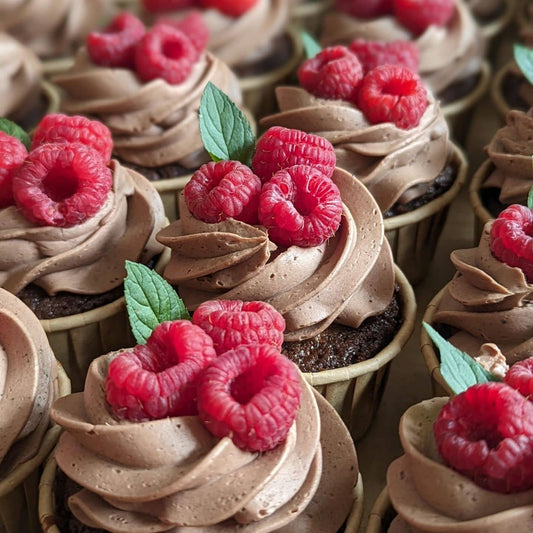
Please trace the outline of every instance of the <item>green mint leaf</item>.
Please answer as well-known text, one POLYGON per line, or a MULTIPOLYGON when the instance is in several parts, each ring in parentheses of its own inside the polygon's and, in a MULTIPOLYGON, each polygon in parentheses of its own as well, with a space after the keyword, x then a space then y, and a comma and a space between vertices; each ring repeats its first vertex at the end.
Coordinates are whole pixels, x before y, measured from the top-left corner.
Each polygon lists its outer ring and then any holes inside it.
POLYGON ((528 194, 527 204, 528 208, 533 209, 533 187, 531 187, 528 194))
POLYGON ((130 323, 136 341, 140 344, 144 344, 156 326, 165 321, 191 318, 183 302, 171 285, 156 272, 144 265, 126 260, 127 276, 124 281, 124 290, 127 310, 130 323))
POLYGON ((529 49, 528 47, 515 43, 513 47, 513 52, 514 58, 517 64, 529 83, 533 84, 533 49, 529 49))
POLYGON ((305 52, 307 58, 310 59, 316 56, 320 52, 322 51, 322 47, 308 32, 302 31, 301 33, 301 37, 305 52))
POLYGON ((229 97, 209 81, 202 95, 199 112, 199 120, 201 137, 206 150, 214 161, 227 160, 237 160, 249 166, 255 146, 255 136, 249 122, 242 112, 229 97))
POLYGON ((25 147, 29 150, 31 145, 31 140, 27 132, 22 128, 15 123, 6 118, 0 118, 0 130, 11 136, 16 138, 23 143, 25 147))
POLYGON ((495 376, 489 372, 470 356, 454 346, 442 337, 435 329, 425 322, 423 322, 423 326, 433 342, 439 350, 441 361, 440 370, 442 375, 454 393, 458 394, 464 391, 472 385, 494 381, 501 381, 495 376))

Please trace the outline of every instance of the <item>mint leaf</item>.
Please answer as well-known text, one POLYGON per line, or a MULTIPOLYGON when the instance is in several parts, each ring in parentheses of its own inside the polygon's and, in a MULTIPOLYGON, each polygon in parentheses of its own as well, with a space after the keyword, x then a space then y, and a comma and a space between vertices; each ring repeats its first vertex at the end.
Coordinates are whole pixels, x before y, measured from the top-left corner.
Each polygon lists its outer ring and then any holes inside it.
POLYGON ((525 46, 515 43, 513 47, 513 52, 514 58, 517 64, 529 83, 533 84, 533 50, 525 46))
POLYGON ((527 204, 528 208, 533 209, 533 187, 531 187, 528 194, 527 204))
POLYGON ((301 32, 301 37, 305 52, 307 58, 310 59, 316 56, 322 49, 321 45, 308 33, 304 31, 301 32))
POLYGON ((173 287, 156 272, 144 265, 126 260, 125 268, 127 272, 127 276, 124 281, 124 290, 127 310, 130 323, 136 341, 140 344, 144 344, 156 326, 165 321, 183 319, 190 319, 190 315, 173 287))
POLYGON ((458 394, 464 391, 472 385, 494 381, 500 381, 497 377, 483 368, 480 364, 467 354, 455 347, 441 336, 435 329, 425 322, 423 322, 423 326, 433 342, 439 350, 441 361, 440 370, 442 375, 454 393, 458 394))
POLYGON ((229 97, 209 81, 201 98, 199 113, 199 120, 201 137, 206 150, 214 161, 227 160, 237 160, 249 166, 255 146, 255 136, 249 122, 242 112, 229 97))
POLYGON ((21 141, 29 151, 31 144, 31 140, 27 132, 22 128, 15 123, 6 118, 0 118, 0 130, 11 136, 16 138, 21 141))

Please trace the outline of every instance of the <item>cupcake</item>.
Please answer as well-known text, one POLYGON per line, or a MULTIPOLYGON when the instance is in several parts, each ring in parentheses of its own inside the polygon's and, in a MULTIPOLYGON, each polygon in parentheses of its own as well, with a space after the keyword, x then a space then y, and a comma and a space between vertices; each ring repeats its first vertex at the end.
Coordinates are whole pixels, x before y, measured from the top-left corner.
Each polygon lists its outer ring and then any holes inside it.
POLYGON ((502 32, 506 28, 513 18, 515 7, 515 2, 511 0, 465 0, 465 4, 469 8, 480 27, 483 35, 487 39, 492 39, 502 32))
POLYGON ((41 320, 56 355, 73 381, 73 388, 81 387, 90 361, 105 350, 125 346, 130 338, 124 306, 122 283, 125 274, 124 261, 128 259, 155 265, 164 248, 155 241, 155 234, 166 224, 160 197, 151 184, 137 173, 123 166, 116 160, 109 161, 112 145, 110 134, 102 124, 80 117, 49 115, 40 124, 33 137, 33 145, 29 153, 20 141, 3 133, 2 147, 7 153, 0 161, 16 160, 16 165, 2 173, 0 221, 0 246, 2 250, 0 265, 0 285, 25 301, 41 320))
POLYGON ((197 115, 201 96, 207 84, 211 82, 228 94, 237 104, 241 104, 241 93, 237 78, 224 62, 203 49, 202 43, 195 40, 198 50, 193 45, 191 39, 181 31, 169 25, 158 25, 145 34, 144 25, 132 15, 121 15, 112 25, 108 32, 96 34, 105 43, 106 39, 130 40, 129 51, 119 62, 122 66, 108 66, 95 63, 91 57, 95 57, 102 63, 107 63, 106 44, 102 45, 104 52, 99 56, 100 43, 91 41, 77 53, 73 67, 53 80, 64 91, 60 109, 69 114, 79 114, 97 118, 109 128, 113 136, 115 156, 124 164, 136 170, 152 181, 162 196, 167 215, 171 221, 176 217, 176 191, 181 189, 190 177, 191 172, 210 159, 201 142, 197 115), (176 51, 183 45, 181 58, 166 58, 162 48, 164 41, 170 50, 174 43, 176 51), (140 48, 141 67, 132 67, 136 48, 140 48))
POLYGON ((6 533, 18 533, 22 531, 36 531, 38 522, 36 489, 38 481, 39 469, 56 443, 61 429, 52 423, 49 416, 50 406, 55 399, 70 393, 69 380, 55 358, 46 336, 37 318, 20 300, 5 290, 0 289, 0 318, 1 322, 0 341, 2 360, 0 367, 0 383, 2 391, 0 402, 2 442, 0 448, 0 529, 6 533))
POLYGON ((327 11, 331 8, 332 2, 331 0, 290 0, 291 9, 290 12, 290 20, 300 27, 314 35, 318 35, 322 29, 323 18, 327 11))

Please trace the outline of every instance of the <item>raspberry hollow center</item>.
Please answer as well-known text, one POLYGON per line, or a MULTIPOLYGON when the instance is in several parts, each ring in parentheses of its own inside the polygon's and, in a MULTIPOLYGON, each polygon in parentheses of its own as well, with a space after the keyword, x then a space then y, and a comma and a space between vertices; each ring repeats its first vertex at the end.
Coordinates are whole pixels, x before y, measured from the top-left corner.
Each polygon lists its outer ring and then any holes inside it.
POLYGON ((265 377, 264 373, 260 371, 259 367, 256 365, 245 371, 234 379, 230 386, 231 395, 235 400, 242 405, 247 404, 253 397, 257 393, 265 386, 265 377))
POLYGON ((44 193, 54 202, 61 202, 74 195, 78 189, 79 183, 77 174, 71 169, 52 169, 44 179, 42 183, 44 193))
POLYGON ((395 96, 407 96, 411 95, 415 91, 417 86, 416 81, 412 80, 401 80, 393 79, 384 85, 383 89, 383 93, 395 96))
POLYGON ((184 56, 184 52, 183 47, 181 42, 173 40, 166 40, 162 46, 162 53, 167 57, 171 59, 179 59, 184 56))
POLYGON ((307 192, 299 192, 296 196, 293 205, 302 216, 306 216, 310 215, 314 211, 318 204, 317 198, 311 194, 307 192))

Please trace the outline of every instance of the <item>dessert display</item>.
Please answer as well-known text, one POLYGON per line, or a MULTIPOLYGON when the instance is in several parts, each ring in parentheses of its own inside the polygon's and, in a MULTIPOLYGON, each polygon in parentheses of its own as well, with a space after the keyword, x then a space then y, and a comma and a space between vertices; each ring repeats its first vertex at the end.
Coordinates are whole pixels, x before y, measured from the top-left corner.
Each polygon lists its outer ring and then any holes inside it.
POLYGON ((2 436, 0 447, 0 529, 6 533, 18 533, 22 531, 36 531, 38 522, 36 489, 39 475, 38 469, 55 445, 59 436, 60 428, 51 422, 49 414, 51 404, 57 398, 71 393, 69 380, 55 358, 42 327, 34 314, 16 297, 4 289, 0 289, 0 385, 2 392, 0 399, 0 425, 2 436))
POLYGON ((142 176, 111 159, 112 143, 110 132, 103 124, 83 117, 52 114, 42 120, 31 139, 11 122, 0 134, 1 161, 5 164, 0 173, 0 246, 2 251, 0 265, 0 286, 17 295, 28 304, 41 320, 56 355, 62 363, 73 382, 73 388, 81 387, 90 361, 104 349, 123 347, 129 338, 123 295, 124 261, 128 259, 154 265, 164 248, 155 241, 155 234, 166 224, 161 200, 152 185, 142 176))

